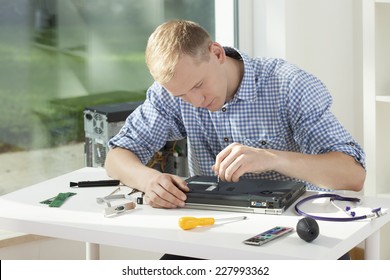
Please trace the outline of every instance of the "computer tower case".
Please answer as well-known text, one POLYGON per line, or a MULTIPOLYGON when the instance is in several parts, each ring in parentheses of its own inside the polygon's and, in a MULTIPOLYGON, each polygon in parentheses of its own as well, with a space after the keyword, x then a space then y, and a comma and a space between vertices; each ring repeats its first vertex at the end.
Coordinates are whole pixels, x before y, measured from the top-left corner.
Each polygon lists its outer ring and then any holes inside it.
POLYGON ((88 167, 103 167, 108 150, 108 141, 115 135, 116 135, 124 124, 127 117, 130 114, 144 102, 125 102, 127 103, 112 104, 86 107, 84 111, 85 150, 85 165, 88 167))
MULTIPOLYGON (((142 102, 127 102, 123 103, 86 107, 84 111, 85 148, 85 166, 90 167, 103 167, 108 150, 108 141, 119 132, 124 124, 126 119, 142 102)), ((187 156, 187 143, 185 138, 184 140, 167 142, 165 146, 161 150, 157 152, 147 165, 163 172, 179 175, 183 177, 188 177, 187 156)))

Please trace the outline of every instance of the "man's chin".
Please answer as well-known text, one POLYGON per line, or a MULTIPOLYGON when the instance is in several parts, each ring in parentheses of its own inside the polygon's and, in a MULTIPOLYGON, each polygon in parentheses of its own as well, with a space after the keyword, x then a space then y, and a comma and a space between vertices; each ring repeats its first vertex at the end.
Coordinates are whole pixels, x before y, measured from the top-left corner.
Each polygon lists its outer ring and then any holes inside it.
POLYGON ((211 112, 215 112, 219 111, 222 107, 216 107, 218 108, 214 107, 207 107, 207 109, 211 112))
POLYGON ((221 110, 221 109, 223 106, 222 104, 222 106, 218 104, 217 105, 215 100, 210 103, 212 104, 208 104, 210 105, 205 108, 212 112, 215 112, 221 110))

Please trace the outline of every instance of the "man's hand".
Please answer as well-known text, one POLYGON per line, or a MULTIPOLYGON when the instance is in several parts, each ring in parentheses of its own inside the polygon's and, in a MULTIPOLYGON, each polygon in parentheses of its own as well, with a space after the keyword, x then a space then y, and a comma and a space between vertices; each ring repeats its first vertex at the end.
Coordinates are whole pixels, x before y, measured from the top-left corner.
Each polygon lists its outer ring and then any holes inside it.
POLYGON ((125 185, 133 187, 145 193, 145 199, 152 207, 165 208, 172 208, 183 207, 185 204, 186 196, 184 192, 190 191, 185 181, 178 176, 164 173, 143 165, 137 156, 127 149, 119 148, 111 149, 107 155, 105 166, 107 173, 110 177, 120 180, 125 185))
POLYGON ((170 174, 164 173, 155 173, 152 177, 148 179, 144 190, 147 203, 153 207, 158 208, 171 208, 184 207, 185 205, 186 196, 184 192, 188 192, 189 190, 184 180, 178 176, 170 174))
POLYGON ((296 152, 282 151, 270 149, 264 149, 251 147, 236 143, 232 143, 217 155, 215 164, 212 168, 215 174, 219 176, 221 180, 237 182, 240 177, 246 173, 260 173, 270 171, 274 171, 289 177, 299 179, 313 184, 323 188, 346 190, 360 191, 363 187, 365 179, 365 170, 360 163, 355 160, 353 156, 340 152, 334 151, 322 154, 305 154, 296 152))
POLYGON ((237 182, 242 175, 249 172, 254 173, 259 173, 271 170, 273 169, 276 159, 275 155, 271 151, 247 146, 237 143, 233 143, 220 152, 217 156, 215 164, 212 168, 215 174, 219 176, 221 180, 237 182))

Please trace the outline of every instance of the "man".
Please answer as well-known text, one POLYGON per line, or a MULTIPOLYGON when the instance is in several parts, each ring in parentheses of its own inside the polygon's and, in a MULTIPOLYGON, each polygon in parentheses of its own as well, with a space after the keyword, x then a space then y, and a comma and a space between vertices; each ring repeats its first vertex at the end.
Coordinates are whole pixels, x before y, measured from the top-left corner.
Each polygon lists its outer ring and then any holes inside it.
POLYGON ((330 111, 332 99, 326 88, 318 79, 293 65, 279 59, 251 58, 238 50, 224 47, 210 39, 210 35, 199 25, 190 21, 176 20, 161 24, 149 38, 146 50, 146 63, 155 82, 147 91, 147 97, 143 105, 130 115, 121 131, 109 142, 111 149, 108 154, 105 165, 108 175, 144 192, 149 204, 154 207, 165 208, 184 207, 188 188, 184 180, 178 176, 162 173, 145 165, 155 153, 169 141, 187 138, 190 175, 218 175, 223 181, 238 181, 241 176, 256 178, 300 180, 308 182, 309 187, 314 188, 361 190, 365 179, 365 156, 361 147, 342 126, 330 111))

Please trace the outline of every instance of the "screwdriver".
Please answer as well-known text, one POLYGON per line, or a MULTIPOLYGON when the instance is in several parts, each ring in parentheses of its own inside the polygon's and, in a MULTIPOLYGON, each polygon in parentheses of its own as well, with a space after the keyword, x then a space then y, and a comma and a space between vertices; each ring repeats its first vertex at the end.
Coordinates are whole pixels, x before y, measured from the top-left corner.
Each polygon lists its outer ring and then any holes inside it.
POLYGON ((246 216, 242 216, 227 218, 215 219, 211 217, 207 217, 199 218, 187 216, 185 217, 181 217, 179 220, 179 227, 183 229, 183 230, 187 230, 192 229, 198 226, 206 226, 215 224, 215 222, 235 221, 244 220, 248 218, 246 216))

